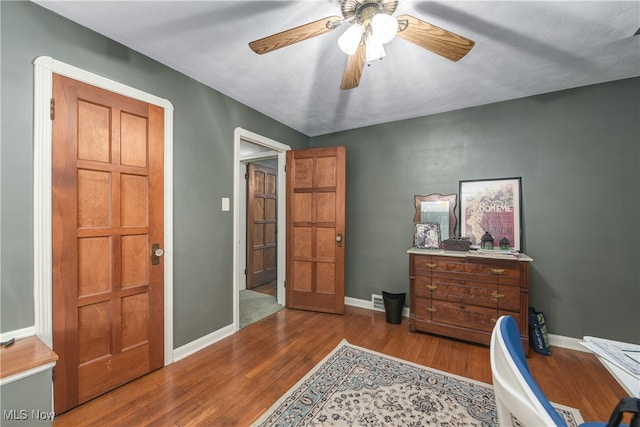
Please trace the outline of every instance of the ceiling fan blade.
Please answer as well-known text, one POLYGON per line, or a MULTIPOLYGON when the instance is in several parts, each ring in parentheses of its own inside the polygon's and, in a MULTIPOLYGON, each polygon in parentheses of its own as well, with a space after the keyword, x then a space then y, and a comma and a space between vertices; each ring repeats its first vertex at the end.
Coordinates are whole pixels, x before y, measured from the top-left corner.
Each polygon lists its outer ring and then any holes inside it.
POLYGON ((259 54, 264 54, 289 45, 323 34, 330 31, 338 26, 342 23, 343 19, 338 16, 330 16, 325 18, 315 21, 260 39, 250 42, 249 47, 255 52, 259 54))
POLYGON ((340 89, 345 90, 356 88, 359 84, 363 70, 366 57, 366 47, 364 43, 361 43, 353 55, 348 56, 346 66, 344 71, 340 89))
POLYGON ((468 53, 476 43, 471 40, 431 24, 409 15, 401 15, 396 18, 399 21, 401 30, 396 35, 417 45, 444 57, 452 61, 458 61, 468 53), (402 24, 403 20, 407 22, 406 28, 402 29, 402 24))

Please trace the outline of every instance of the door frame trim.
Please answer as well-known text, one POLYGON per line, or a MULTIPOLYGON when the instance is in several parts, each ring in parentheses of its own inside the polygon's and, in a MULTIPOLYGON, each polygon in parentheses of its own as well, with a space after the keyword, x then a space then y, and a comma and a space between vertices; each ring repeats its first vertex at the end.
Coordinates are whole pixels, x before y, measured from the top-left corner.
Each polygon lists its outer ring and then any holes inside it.
MULTIPOLYGON (((243 255, 241 249, 245 247, 240 239, 247 234, 242 232, 241 228, 246 222, 246 214, 241 217, 241 205, 246 207, 246 203, 241 204, 240 200, 243 196, 242 188, 247 188, 242 186, 240 177, 245 175, 240 166, 251 158, 241 158, 240 151, 241 140, 268 148, 273 151, 268 156, 274 158, 274 151, 277 156, 278 162, 277 193, 278 191, 277 208, 278 212, 277 219, 277 291, 279 304, 285 305, 284 283, 286 268, 286 182, 285 176, 286 153, 292 147, 239 127, 234 130, 234 186, 233 209, 234 213, 233 240, 234 244, 233 253, 233 324, 235 332, 239 330, 239 293, 241 286, 240 281, 244 274, 243 267, 246 263, 246 254, 243 255), (245 258, 245 263, 241 262, 245 258)), ((252 160, 260 156, 252 156, 252 160)))
POLYGON ((34 290, 34 313, 35 333, 44 343, 53 349, 52 270, 52 153, 52 122, 50 118, 50 101, 52 97, 52 85, 53 73, 61 75, 125 96, 164 108, 164 282, 164 366, 173 363, 173 167, 173 106, 170 101, 54 59, 48 56, 40 56, 34 60, 34 152, 33 156, 34 182, 33 202, 34 290))

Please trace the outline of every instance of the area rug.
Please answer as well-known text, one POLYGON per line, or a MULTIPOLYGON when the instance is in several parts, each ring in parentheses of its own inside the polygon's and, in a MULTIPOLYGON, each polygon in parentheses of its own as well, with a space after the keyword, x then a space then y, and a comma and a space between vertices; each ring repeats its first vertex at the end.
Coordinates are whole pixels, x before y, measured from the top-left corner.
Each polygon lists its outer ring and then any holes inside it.
MULTIPOLYGON (((493 390, 491 385, 429 368, 353 345, 343 340, 340 345, 303 378, 256 421, 254 426, 399 426, 497 426, 498 421, 493 390)), ((576 426, 583 421, 578 410, 564 406, 553 404, 570 426, 576 426)))
POLYGON ((240 329, 278 311, 282 310, 285 307, 277 303, 277 299, 275 297, 261 293, 245 289, 245 290, 240 291, 239 306, 239 317, 240 329))

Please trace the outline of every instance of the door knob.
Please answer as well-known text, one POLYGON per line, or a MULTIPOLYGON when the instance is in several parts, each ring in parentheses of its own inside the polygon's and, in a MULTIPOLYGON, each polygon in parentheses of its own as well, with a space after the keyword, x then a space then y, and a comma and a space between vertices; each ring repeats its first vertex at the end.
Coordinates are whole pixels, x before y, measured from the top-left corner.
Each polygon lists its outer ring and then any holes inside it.
POLYGON ((153 244, 152 245, 152 252, 151 256, 152 260, 152 265, 158 265, 160 261, 160 257, 164 255, 164 250, 161 248, 159 243, 155 243, 153 244))
POLYGON ((343 237, 341 233, 339 233, 336 237, 337 246, 340 247, 342 246, 343 237))

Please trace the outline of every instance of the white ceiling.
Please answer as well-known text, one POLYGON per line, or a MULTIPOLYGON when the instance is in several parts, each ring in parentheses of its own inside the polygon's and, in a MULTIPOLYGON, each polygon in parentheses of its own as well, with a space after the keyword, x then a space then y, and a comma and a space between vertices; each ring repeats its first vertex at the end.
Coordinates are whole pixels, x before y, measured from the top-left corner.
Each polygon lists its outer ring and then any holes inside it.
POLYGON ((386 122, 432 114, 640 75, 640 36, 632 36, 640 27, 640 1, 423 1, 401 0, 394 16, 406 13, 471 39, 477 44, 460 62, 452 62, 398 37, 386 46, 387 57, 365 67, 359 87, 348 91, 339 90, 346 57, 337 46, 337 39, 346 28, 346 24, 331 32, 263 55, 257 55, 247 47, 250 41, 331 15, 340 15, 340 0, 268 1, 45 1, 37 3, 177 70, 309 136, 314 136, 386 122))

